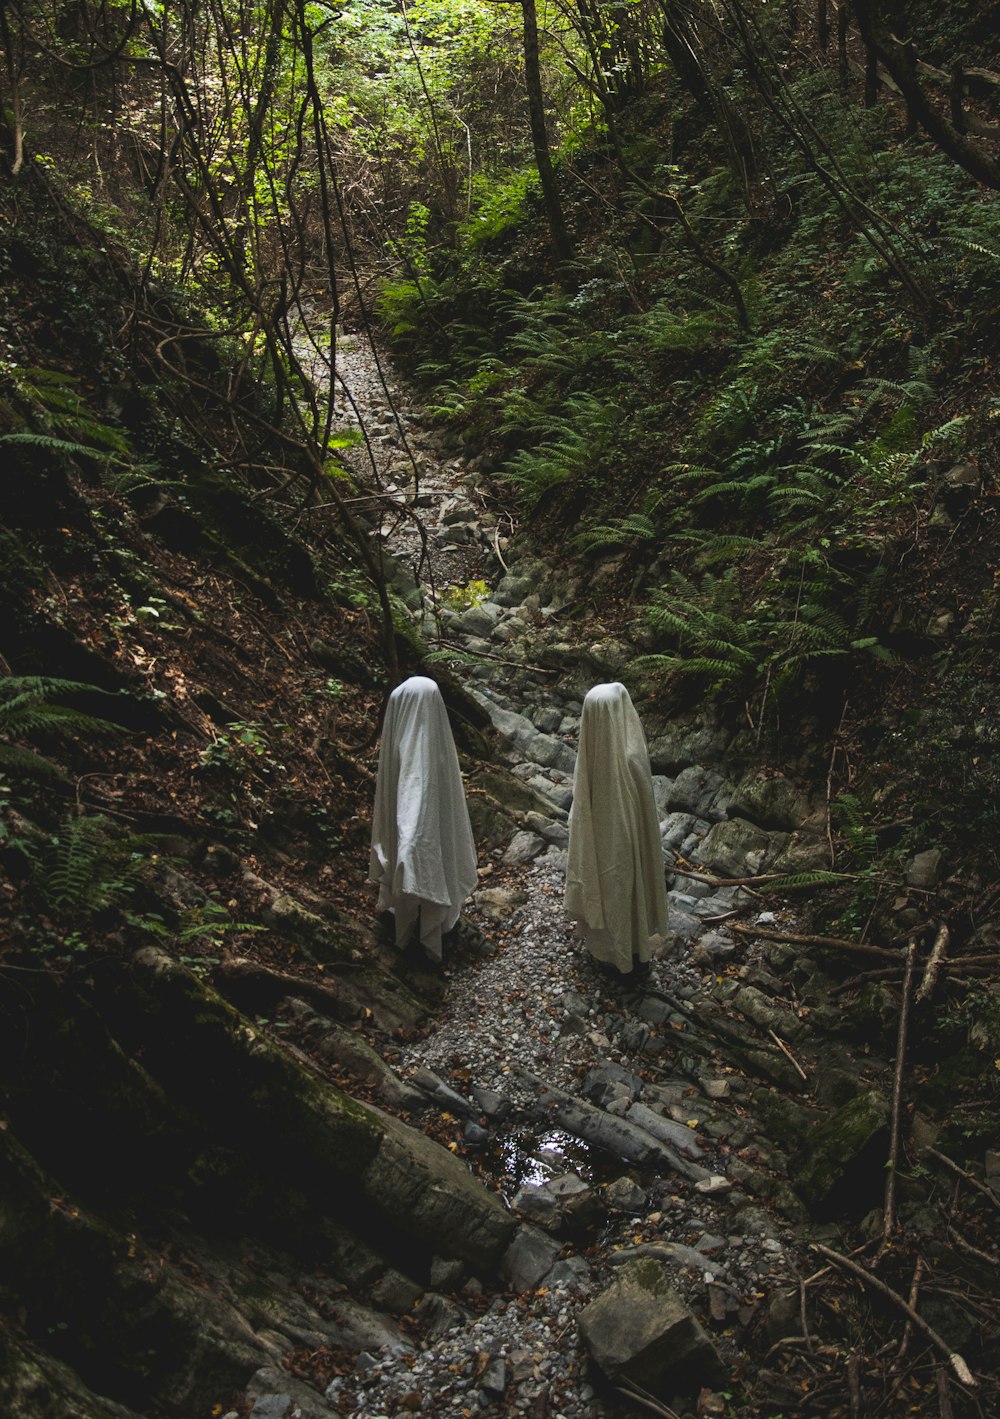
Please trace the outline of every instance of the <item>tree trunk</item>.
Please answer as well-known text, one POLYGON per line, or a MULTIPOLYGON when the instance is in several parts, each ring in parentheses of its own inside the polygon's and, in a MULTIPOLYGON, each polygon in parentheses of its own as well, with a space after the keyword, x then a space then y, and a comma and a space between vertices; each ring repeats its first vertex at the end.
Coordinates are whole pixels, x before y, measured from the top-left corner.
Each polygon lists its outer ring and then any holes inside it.
POLYGON ((540 67, 536 9, 534 0, 521 0, 523 20, 523 40, 526 90, 531 131, 537 169, 550 231, 552 251, 557 263, 562 264, 570 259, 572 252, 552 164, 548 141, 540 67))

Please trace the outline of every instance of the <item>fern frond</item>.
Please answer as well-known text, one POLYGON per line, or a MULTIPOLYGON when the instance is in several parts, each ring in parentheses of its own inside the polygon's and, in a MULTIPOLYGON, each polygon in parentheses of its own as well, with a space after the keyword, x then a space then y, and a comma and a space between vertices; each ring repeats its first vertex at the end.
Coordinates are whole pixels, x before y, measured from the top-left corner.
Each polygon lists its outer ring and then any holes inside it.
POLYGON ((811 889, 820 886, 831 886, 841 884, 846 880, 853 880, 852 875, 819 869, 812 871, 806 871, 781 877, 761 885, 758 890, 766 892, 786 892, 811 889))
POLYGON ((57 765, 45 757, 21 746, 0 742, 0 769, 5 768, 23 777, 62 782, 68 782, 68 778, 57 765))

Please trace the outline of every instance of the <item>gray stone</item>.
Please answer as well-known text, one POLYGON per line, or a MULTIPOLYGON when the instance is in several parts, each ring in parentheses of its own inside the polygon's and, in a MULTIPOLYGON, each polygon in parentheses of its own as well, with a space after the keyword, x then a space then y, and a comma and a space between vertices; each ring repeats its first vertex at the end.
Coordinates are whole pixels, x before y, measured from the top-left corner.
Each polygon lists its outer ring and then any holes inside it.
POLYGON ((503 1395, 507 1386, 506 1365, 503 1358, 497 1358, 485 1370, 480 1381, 480 1387, 489 1394, 498 1397, 503 1395))
POLYGON ((651 738, 649 748, 651 766, 654 774, 676 774, 686 768, 704 763, 719 761, 733 737, 729 731, 719 726, 706 725, 692 730, 669 730, 651 738))
POLYGON ((488 639, 496 626, 500 615, 500 608, 494 604, 487 602, 473 607, 461 613, 455 618, 454 627, 460 634, 488 639))
POLYGON ((563 720, 562 711, 551 706, 542 706, 535 710, 530 717, 535 726, 543 733, 550 734, 559 731, 563 720))
POLYGON ((668 921, 666 937, 668 945, 685 944, 702 931, 702 923, 697 917, 676 907, 671 904, 668 914, 668 921))
POLYGON ((558 1260, 549 1272, 546 1281, 551 1286, 561 1286, 570 1291, 578 1291, 586 1287, 590 1279, 590 1267, 582 1256, 572 1256, 567 1258, 558 1260))
POLYGON ((515 910, 527 901, 527 893, 521 889, 506 887, 486 887, 477 889, 473 899, 478 907, 488 916, 496 920, 502 920, 512 915, 515 910))
POLYGON ((406 1276, 396 1270, 389 1270, 376 1282, 371 1291, 371 1300, 377 1306, 393 1315, 404 1315, 411 1311, 423 1293, 423 1288, 406 1276))
POLYGON ((611 1285, 580 1313, 579 1330, 596 1365, 612 1382, 625 1377, 664 1402, 671 1400, 679 1389, 689 1393, 722 1380, 723 1370, 717 1352, 691 1311, 670 1284, 666 1266, 652 1257, 629 1261, 618 1270, 611 1285))
POLYGON ((665 775, 654 775, 651 780, 653 789, 654 801, 659 817, 663 814, 666 808, 668 795, 673 781, 665 775))
POLYGON ((731 997, 730 1004, 764 1030, 773 1030, 783 1038, 794 1040, 802 1037, 807 1031, 807 1026, 796 1014, 753 986, 740 986, 731 997))
POLYGON ((604 1062, 591 1069, 585 1077, 581 1092, 588 1098, 601 1105, 603 1097, 616 1097, 615 1090, 623 1091, 632 1099, 636 1099, 643 1090, 643 1081, 636 1075, 615 1062, 604 1062))
POLYGON ((475 1112, 473 1106, 468 1099, 459 1094, 425 1066, 421 1065, 414 1069, 410 1077, 411 1082, 425 1094, 449 1110, 465 1117, 475 1112))
POLYGON ((463 1126, 463 1141, 469 1148, 483 1148, 489 1140, 489 1131, 473 1120, 467 1120, 463 1126))
POLYGON ((648 1199, 646 1192, 632 1179, 626 1176, 622 1176, 608 1184, 604 1190, 606 1204, 616 1210, 634 1214, 641 1214, 646 1210, 648 1199))
POLYGON ((525 816, 525 829, 538 834, 550 842, 562 847, 568 845, 568 829, 564 822, 556 821, 537 812, 529 811, 525 816))
POLYGON ((427 1292, 416 1309, 416 1316, 421 1325, 425 1328, 428 1339, 435 1339, 467 1323, 468 1315, 464 1308, 454 1301, 434 1292, 427 1292))
POLYGON ((713 806, 727 782, 721 774, 699 765, 695 765, 683 770, 672 783, 665 797, 665 807, 673 811, 683 811, 705 820, 714 821, 723 817, 725 813, 715 811, 713 806))
POLYGON ((480 1086, 473 1086, 470 1093, 484 1115, 492 1122, 502 1122, 509 1114, 512 1106, 510 1101, 496 1091, 480 1086))
POLYGON ((500 1275, 518 1292, 536 1288, 554 1263, 560 1251, 560 1245, 535 1227, 525 1224, 519 1228, 500 1263, 500 1275))
POLYGON ((940 882, 944 874, 945 851, 941 848, 935 847, 914 855, 907 863, 905 877, 907 884, 915 888, 930 889, 940 882))
POLYGON ((520 604, 526 595, 530 594, 534 585, 534 577, 509 573, 501 580, 494 594, 494 599, 497 604, 503 607, 510 607, 520 604))
POLYGON ((464 1273, 464 1266, 462 1262, 454 1258, 446 1258, 435 1255, 432 1259, 429 1272, 429 1279, 432 1290, 437 1291, 455 1289, 462 1280, 464 1273))
POLYGON ((806 792, 781 775, 753 774, 742 779, 731 795, 728 811, 730 816, 747 818, 762 828, 792 831, 800 827, 809 815, 810 805, 806 792))
POLYGON ((544 1190, 559 1201, 563 1201, 591 1192, 589 1185, 575 1173, 567 1173, 552 1179, 542 1185, 544 1190))
POLYGON ((709 866, 720 875, 730 877, 752 876, 759 872, 772 845, 772 835, 742 819, 734 819, 716 823, 703 840, 696 854, 696 860, 709 866))
POLYGON ((247 1387, 247 1398, 253 1403, 250 1412, 252 1419, 329 1419, 330 1411, 325 1399, 310 1386, 279 1369, 265 1365, 253 1375, 247 1387))
POLYGON ((522 830, 515 834, 503 855, 501 859, 504 865, 513 866, 520 865, 536 858, 546 846, 545 840, 535 833, 522 830))
POLYGON ((576 760, 575 752, 560 739, 537 731, 523 746, 523 751, 528 758, 543 767, 557 768, 567 773, 572 773, 576 760))
MULTIPOLYGON (((686 812, 671 812, 660 823, 660 833, 664 848, 670 851, 678 849, 691 834, 693 827, 698 820, 691 814, 686 812)), ((704 830, 707 831, 707 823, 704 830)))
POLYGON ((698 1159, 702 1157, 704 1149, 695 1131, 685 1124, 668 1119, 642 1103, 634 1103, 626 1115, 629 1121, 644 1129, 655 1137, 672 1145, 688 1157, 698 1159))
POLYGON ((561 1220, 558 1200, 542 1186, 526 1185, 518 1189, 511 1201, 511 1209, 529 1221, 548 1231, 557 1231, 561 1220))

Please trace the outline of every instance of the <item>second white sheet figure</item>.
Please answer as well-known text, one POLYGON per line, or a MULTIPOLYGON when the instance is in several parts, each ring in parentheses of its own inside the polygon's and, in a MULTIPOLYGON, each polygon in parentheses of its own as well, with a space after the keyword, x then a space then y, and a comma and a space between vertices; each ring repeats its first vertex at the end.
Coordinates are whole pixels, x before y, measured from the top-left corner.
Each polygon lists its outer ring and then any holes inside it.
POLYGON ((663 859, 646 741, 639 717, 624 686, 616 682, 593 687, 584 698, 570 818, 565 906, 578 925, 590 955, 624 973, 649 960, 668 923, 663 859))

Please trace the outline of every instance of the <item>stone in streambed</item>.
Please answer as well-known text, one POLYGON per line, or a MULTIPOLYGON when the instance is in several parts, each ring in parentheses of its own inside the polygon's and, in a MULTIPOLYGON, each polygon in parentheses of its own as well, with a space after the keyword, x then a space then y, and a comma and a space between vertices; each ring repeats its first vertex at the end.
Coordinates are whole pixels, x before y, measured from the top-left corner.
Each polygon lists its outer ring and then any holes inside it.
POLYGON ((722 1381, 724 1371, 717 1352, 691 1311, 670 1284, 666 1266, 651 1257, 628 1262, 617 1272, 611 1285, 580 1313, 579 1330, 596 1365, 612 1382, 628 1379, 659 1399, 667 1402, 679 1389, 688 1392, 722 1381))
POLYGON ((510 1285, 513 1290, 519 1292, 536 1288, 554 1264, 561 1249, 560 1245, 533 1226, 521 1225, 500 1263, 500 1274, 510 1285))
POLYGON ((825 1220, 844 1212, 858 1218, 880 1203, 884 1193, 886 1160, 888 1144, 889 1106, 885 1098, 875 1090, 860 1093, 808 1136, 792 1165, 792 1180, 814 1216, 825 1220))
POLYGON ((509 866, 521 865, 536 858, 546 846, 545 840, 536 833, 522 830, 515 834, 504 853, 501 860, 504 865, 509 866))

